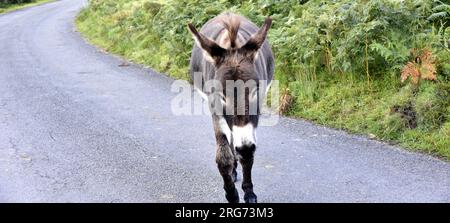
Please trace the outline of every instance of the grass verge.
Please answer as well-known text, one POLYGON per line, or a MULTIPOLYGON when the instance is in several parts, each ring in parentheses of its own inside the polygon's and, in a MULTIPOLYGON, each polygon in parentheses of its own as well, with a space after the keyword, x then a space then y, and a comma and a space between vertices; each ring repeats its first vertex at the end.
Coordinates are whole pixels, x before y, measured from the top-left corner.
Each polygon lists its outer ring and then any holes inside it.
POLYGON ((46 3, 56 1, 54 0, 38 0, 31 2, 27 3, 11 4, 0 3, 0 14, 9 12, 21 9, 39 5, 46 3))

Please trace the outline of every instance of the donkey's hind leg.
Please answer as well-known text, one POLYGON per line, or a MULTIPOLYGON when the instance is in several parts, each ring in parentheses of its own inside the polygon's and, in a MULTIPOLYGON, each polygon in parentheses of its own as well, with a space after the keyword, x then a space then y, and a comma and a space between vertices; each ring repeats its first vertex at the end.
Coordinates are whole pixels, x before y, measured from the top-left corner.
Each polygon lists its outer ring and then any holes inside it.
POLYGON ((237 171, 238 161, 237 157, 235 155, 234 164, 233 170, 232 172, 232 176, 233 182, 237 182, 238 180, 238 175, 237 171))

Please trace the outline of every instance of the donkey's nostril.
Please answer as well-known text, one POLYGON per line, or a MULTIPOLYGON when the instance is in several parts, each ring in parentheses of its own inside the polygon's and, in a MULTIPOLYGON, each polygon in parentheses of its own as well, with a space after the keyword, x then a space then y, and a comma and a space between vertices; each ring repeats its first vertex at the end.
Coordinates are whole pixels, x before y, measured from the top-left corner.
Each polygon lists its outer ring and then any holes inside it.
POLYGON ((252 143, 248 143, 250 144, 245 144, 239 147, 236 147, 236 150, 253 150, 253 152, 256 148, 256 145, 252 143))
POLYGON ((253 144, 247 144, 240 147, 236 147, 236 152, 244 159, 250 158, 254 156, 253 155, 256 149, 256 145, 252 143, 253 144))

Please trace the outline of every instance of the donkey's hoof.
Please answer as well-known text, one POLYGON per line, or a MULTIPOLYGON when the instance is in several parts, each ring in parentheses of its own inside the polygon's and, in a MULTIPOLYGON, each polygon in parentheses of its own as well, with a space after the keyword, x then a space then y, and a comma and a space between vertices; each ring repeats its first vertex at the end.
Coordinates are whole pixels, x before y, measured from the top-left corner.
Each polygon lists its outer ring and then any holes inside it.
POLYGON ((250 193, 246 193, 244 196, 244 199, 246 203, 257 203, 257 197, 255 193, 251 192, 249 192, 250 193))
POLYGON ((238 180, 238 175, 236 169, 233 169, 232 176, 232 180, 233 182, 237 182, 238 180))
POLYGON ((235 188, 234 191, 235 192, 229 193, 226 192, 225 196, 228 202, 231 203, 239 203, 239 195, 237 190, 235 188))

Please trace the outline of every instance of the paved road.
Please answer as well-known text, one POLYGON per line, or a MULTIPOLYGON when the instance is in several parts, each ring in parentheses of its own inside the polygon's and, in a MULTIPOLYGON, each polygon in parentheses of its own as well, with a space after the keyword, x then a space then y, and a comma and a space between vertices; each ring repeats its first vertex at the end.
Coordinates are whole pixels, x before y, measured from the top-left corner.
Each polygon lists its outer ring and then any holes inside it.
MULTIPOLYGON (((64 0, 7 14, 0 15, 0 201, 5 202, 224 202, 221 180, 214 161, 215 147, 211 122, 208 116, 182 117, 171 114, 169 101, 176 95, 170 92, 171 79, 141 66, 119 66, 123 61, 100 51, 86 43, 74 29, 73 22, 75 14, 85 3, 81 0, 64 0)), ((259 195, 259 202, 450 202, 450 164, 429 156, 413 153, 363 137, 314 125, 305 121, 282 118, 277 126, 260 128, 258 134, 259 143, 254 171, 255 192, 259 195)))

